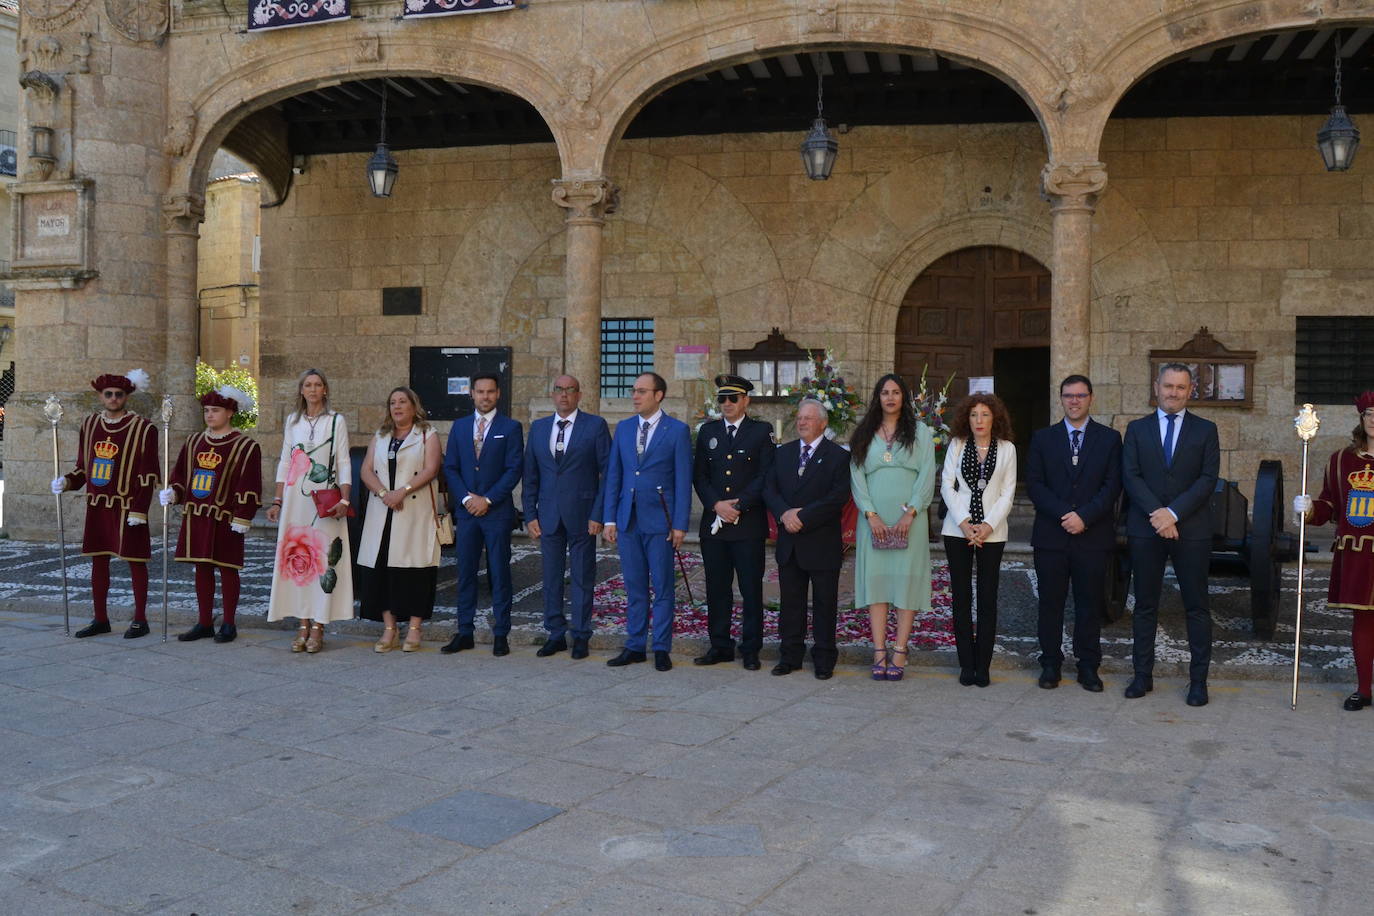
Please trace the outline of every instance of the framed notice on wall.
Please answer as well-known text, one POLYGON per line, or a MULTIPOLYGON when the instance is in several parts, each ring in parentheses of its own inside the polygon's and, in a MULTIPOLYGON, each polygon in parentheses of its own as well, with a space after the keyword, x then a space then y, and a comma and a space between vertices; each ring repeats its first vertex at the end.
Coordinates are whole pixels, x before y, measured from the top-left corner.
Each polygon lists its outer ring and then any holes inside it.
POLYGON ((1258 351, 1231 350, 1213 337, 1204 325, 1192 338, 1175 350, 1150 350, 1150 405, 1156 406, 1152 382, 1157 378, 1161 366, 1170 363, 1179 363, 1190 366, 1195 382, 1191 400, 1210 406, 1227 406, 1249 408, 1253 406, 1254 370, 1258 351))

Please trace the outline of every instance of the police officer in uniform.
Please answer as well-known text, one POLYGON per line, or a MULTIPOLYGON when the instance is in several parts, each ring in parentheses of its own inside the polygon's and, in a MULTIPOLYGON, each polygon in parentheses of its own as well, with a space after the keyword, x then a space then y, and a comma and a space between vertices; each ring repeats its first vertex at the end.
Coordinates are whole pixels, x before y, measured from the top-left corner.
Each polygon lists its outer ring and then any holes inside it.
POLYGON ((694 487, 704 506, 700 528, 701 550, 705 568, 710 649, 693 662, 697 665, 710 665, 735 659, 735 642, 731 635, 733 599, 732 579, 737 578, 742 602, 742 635, 739 646, 745 670, 758 670, 763 633, 762 581, 768 525, 762 498, 763 479, 774 460, 775 444, 771 424, 746 417, 753 384, 740 376, 721 374, 714 379, 722 418, 702 424, 697 436, 694 469, 694 487))

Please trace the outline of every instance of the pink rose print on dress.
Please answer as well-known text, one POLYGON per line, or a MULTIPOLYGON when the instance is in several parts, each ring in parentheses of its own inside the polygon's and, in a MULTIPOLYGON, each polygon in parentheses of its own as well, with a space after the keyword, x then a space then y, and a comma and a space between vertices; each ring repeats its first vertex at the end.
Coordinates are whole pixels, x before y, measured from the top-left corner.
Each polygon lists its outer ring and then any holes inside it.
POLYGON ((293 486, 300 480, 302 475, 310 471, 313 463, 309 455, 298 445, 290 452, 286 481, 286 485, 293 486))
POLYGON ((327 570, 325 551, 327 545, 325 537, 321 532, 307 525, 288 526, 280 543, 277 560, 278 569, 282 570, 286 576, 298 586, 303 587, 320 578, 327 570))

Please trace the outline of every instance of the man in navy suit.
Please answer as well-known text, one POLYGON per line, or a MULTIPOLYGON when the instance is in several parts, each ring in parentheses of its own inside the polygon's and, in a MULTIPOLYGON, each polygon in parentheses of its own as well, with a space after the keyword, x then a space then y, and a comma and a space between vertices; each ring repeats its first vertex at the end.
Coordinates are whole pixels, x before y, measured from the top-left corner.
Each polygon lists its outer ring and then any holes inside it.
POLYGON ((776 552, 780 589, 779 619, 780 660, 770 673, 781 677, 801 668, 805 649, 808 586, 811 593, 813 675, 820 680, 830 679, 837 657, 836 639, 839 579, 844 550, 841 523, 843 510, 850 494, 849 453, 824 436, 828 418, 822 403, 810 397, 799 403, 795 422, 800 438, 778 447, 773 465, 764 479, 763 500, 778 521, 776 552))
POLYGON ((607 663, 611 668, 646 661, 646 636, 650 614, 650 582, 653 588, 652 619, 655 668, 661 672, 672 669, 670 656, 675 599, 674 553, 681 545, 688 527, 692 486, 692 458, 688 426, 663 412, 660 406, 666 394, 666 381, 653 371, 638 376, 631 393, 636 415, 617 424, 607 468, 603 509, 606 540, 619 546, 627 598, 627 633, 623 651, 607 663))
POLYGON ((1186 612, 1186 626, 1191 658, 1187 705, 1202 706, 1209 702, 1206 684, 1212 649, 1211 620, 1206 586, 1213 531, 1208 505, 1219 475, 1219 442, 1216 424, 1185 410, 1194 384, 1190 367, 1172 362, 1161 367, 1154 386, 1158 410, 1128 424, 1123 445, 1123 484, 1128 500, 1126 518, 1134 583, 1133 640, 1134 677, 1124 695, 1136 699, 1152 690, 1158 608, 1166 559, 1172 562, 1186 612))
POLYGON ((1031 537, 1039 596, 1040 688, 1053 689, 1059 685, 1064 655, 1062 648, 1065 604, 1071 583, 1074 599, 1073 651, 1077 661, 1078 681, 1090 693, 1104 690, 1098 671, 1101 660, 1100 630, 1108 563, 1114 561, 1116 508, 1120 492, 1121 436, 1116 430, 1091 420, 1092 382, 1084 375, 1069 375, 1059 385, 1064 414, 1063 422, 1035 432, 1028 451, 1027 489, 1036 513, 1031 537))
POLYGON ((541 548, 544 625, 549 637, 535 655, 545 658, 568 648, 567 633, 571 629, 573 659, 587 659, 591 634, 596 558, 596 537, 602 530, 603 483, 611 441, 605 419, 579 410, 581 395, 579 380, 564 374, 553 381, 552 396, 556 413, 531 423, 530 440, 524 456, 523 503, 527 532, 541 548), (564 571, 571 562, 571 628, 564 613, 564 571))
POLYGON ((517 521, 511 492, 520 480, 522 468, 523 440, 520 423, 497 412, 500 392, 498 375, 484 373, 471 377, 471 394, 476 412, 455 422, 450 431, 443 468, 454 508, 458 576, 457 633, 440 651, 447 654, 473 648, 479 559, 485 547, 492 586, 493 613, 492 624, 494 656, 509 655, 508 635, 511 625, 511 533, 517 521))

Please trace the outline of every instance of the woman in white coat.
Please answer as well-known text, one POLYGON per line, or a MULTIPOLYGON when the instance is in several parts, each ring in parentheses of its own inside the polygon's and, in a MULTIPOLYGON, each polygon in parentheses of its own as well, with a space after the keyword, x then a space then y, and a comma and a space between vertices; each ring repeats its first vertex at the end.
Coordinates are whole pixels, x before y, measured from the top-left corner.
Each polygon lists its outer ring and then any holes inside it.
POLYGON ((437 493, 434 481, 442 465, 442 447, 414 390, 398 386, 388 396, 387 417, 369 445, 359 477, 370 493, 359 548, 361 612, 363 618, 383 621, 385 630, 373 650, 382 654, 398 647, 397 618, 402 614, 410 619, 402 651, 411 653, 420 647, 422 623, 432 617, 440 556, 436 530, 437 493))
POLYGON ((961 685, 985 687, 990 683, 989 670, 995 643, 1000 562, 1008 535, 1008 523, 1017 479, 1016 460, 1009 415, 1003 402, 992 394, 975 394, 965 399, 957 408, 950 424, 952 437, 944 460, 941 489, 947 512, 942 531, 950 573, 955 634, 961 685), (977 574, 977 614, 976 633, 973 618, 973 580, 977 574))

